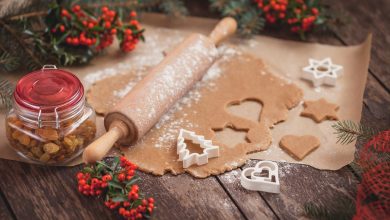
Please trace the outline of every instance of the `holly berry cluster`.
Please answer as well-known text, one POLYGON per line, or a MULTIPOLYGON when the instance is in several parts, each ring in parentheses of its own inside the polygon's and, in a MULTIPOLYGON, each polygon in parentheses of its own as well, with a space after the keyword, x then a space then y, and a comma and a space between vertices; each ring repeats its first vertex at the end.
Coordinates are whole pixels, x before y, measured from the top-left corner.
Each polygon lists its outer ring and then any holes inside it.
POLYGON ((139 187, 136 183, 139 179, 135 174, 137 166, 129 161, 125 157, 116 157, 109 163, 99 161, 94 165, 84 167, 81 171, 77 173, 78 188, 79 192, 86 196, 100 196, 105 198, 105 206, 112 210, 116 211, 123 217, 130 220, 137 219, 149 218, 153 212, 154 208, 154 200, 152 197, 148 198, 142 198, 139 187))
POLYGON ((307 0, 254 0, 258 8, 262 11, 266 21, 269 24, 285 24, 289 26, 291 31, 296 33, 303 34, 308 31, 309 31, 316 25, 322 24, 324 22, 324 18, 321 12, 321 7, 317 1, 307 0))
POLYGON ((115 11, 106 6, 101 7, 98 14, 94 15, 86 9, 76 4, 69 8, 61 6, 58 6, 52 9, 47 17, 53 21, 47 22, 52 34, 58 44, 64 43, 65 44, 72 47, 79 48, 87 47, 93 49, 93 51, 98 52, 111 45, 114 41, 114 37, 116 36, 120 43, 120 49, 124 52, 130 52, 135 48, 140 39, 143 40, 143 30, 137 19, 137 12, 132 11, 126 16, 121 15, 115 11), (123 17, 127 18, 128 22, 122 21, 123 17))

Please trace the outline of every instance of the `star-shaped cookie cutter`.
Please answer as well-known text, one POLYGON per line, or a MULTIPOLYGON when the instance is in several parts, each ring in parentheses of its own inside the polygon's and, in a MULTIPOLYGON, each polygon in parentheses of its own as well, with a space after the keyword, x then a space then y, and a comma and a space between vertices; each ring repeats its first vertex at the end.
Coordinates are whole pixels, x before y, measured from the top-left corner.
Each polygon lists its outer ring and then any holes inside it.
POLYGON ((187 168, 194 164, 201 165, 207 164, 209 158, 219 157, 219 146, 213 145, 211 140, 206 140, 203 136, 195 134, 195 132, 189 131, 181 128, 177 140, 177 153, 179 156, 179 161, 183 161, 183 168, 187 168), (199 154, 200 153, 191 153, 187 148, 187 144, 183 141, 190 140, 194 143, 199 145, 203 149, 203 153, 199 154))
POLYGON ((330 58, 326 58, 322 60, 317 60, 310 58, 309 61, 309 66, 304 67, 303 69, 304 73, 302 76, 302 78, 307 80, 312 81, 314 86, 317 87, 323 84, 334 86, 336 85, 337 78, 342 75, 342 71, 343 67, 340 65, 333 64, 331 59, 330 58))
POLYGON ((278 167, 277 163, 270 161, 260 161, 254 167, 250 167, 245 169, 241 172, 241 176, 240 180, 243 187, 249 190, 257 191, 261 191, 273 193, 280 193, 280 186, 278 172, 278 167))

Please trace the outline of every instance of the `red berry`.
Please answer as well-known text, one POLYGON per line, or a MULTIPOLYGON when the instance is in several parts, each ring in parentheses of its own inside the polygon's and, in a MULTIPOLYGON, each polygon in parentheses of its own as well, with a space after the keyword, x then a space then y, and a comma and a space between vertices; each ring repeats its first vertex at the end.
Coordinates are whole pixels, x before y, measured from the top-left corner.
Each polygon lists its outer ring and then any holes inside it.
POLYGON ((75 5, 74 7, 73 5, 73 11, 76 12, 80 11, 80 9, 81 9, 79 5, 75 5))
POLYGON ((83 179, 80 179, 78 182, 78 183, 80 186, 84 186, 86 183, 87 182, 83 179))
POLYGON ((132 188, 132 190, 137 191, 139 190, 139 186, 137 185, 133 185, 132 188))
POLYGON ((121 173, 120 173, 117 178, 119 178, 117 179, 121 182, 124 181, 126 177, 125 178, 125 174, 121 173))
POLYGON ((127 201, 123 202, 123 204, 124 207, 129 207, 130 205, 131 204, 127 201))
POLYGON ((117 14, 116 13, 115 11, 108 11, 107 15, 108 13, 108 16, 113 17, 117 14))
POLYGON ((103 181, 107 182, 112 180, 112 176, 108 174, 107 174, 103 176, 102 179, 103 181))
POLYGON ((79 178, 79 180, 83 178, 84 178, 84 174, 82 172, 78 172, 76 176, 78 180, 79 178))
POLYGON ((101 8, 101 10, 104 14, 105 13, 109 10, 108 7, 104 6, 101 8))
POLYGON ((155 201, 153 197, 152 197, 148 199, 148 202, 153 204, 155 201))
POLYGON ((66 39, 66 43, 71 44, 72 44, 72 38, 71 37, 67 37, 66 39))
POLYGON ((65 31, 65 26, 64 25, 60 25, 59 28, 60 31, 63 32, 65 31))
POLYGON ((110 30, 112 31, 110 31, 112 35, 114 35, 118 32, 117 31, 114 27, 113 29, 110 30))
POLYGON ((131 11, 130 14, 131 17, 136 17, 137 15, 138 14, 134 11, 131 11))
POLYGON ((79 43, 79 39, 77 38, 73 38, 72 42, 74 45, 78 45, 79 43))
POLYGON ((142 214, 141 213, 137 213, 139 214, 136 214, 136 219, 141 219, 142 218, 142 214))
POLYGON ((65 17, 69 16, 69 14, 67 10, 66 9, 62 9, 61 11, 61 15, 65 17))
POLYGON ((88 28, 91 29, 95 26, 94 25, 91 21, 89 24, 88 22, 88 28))
POLYGON ((146 206, 148 203, 146 199, 143 199, 142 201, 142 205, 146 206))
POLYGON ((111 23, 108 21, 106 21, 104 25, 106 27, 104 28, 108 28, 107 29, 111 27, 111 23))
POLYGON ((132 25, 138 25, 140 23, 136 20, 131 20, 130 23, 132 25))

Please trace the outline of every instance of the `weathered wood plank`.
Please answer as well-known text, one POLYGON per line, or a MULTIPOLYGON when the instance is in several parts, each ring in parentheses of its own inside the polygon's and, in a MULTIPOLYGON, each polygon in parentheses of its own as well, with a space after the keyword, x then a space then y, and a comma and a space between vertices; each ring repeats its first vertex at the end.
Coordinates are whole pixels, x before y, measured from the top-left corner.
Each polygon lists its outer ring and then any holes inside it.
POLYGON ((157 219, 245 219, 245 218, 220 185, 215 178, 211 177, 204 179, 196 179, 186 173, 178 176, 174 176, 170 174, 158 177, 148 174, 140 173, 140 177, 144 180, 140 188, 147 194, 154 196, 156 200, 156 207, 155 215, 157 219))
POLYGON ((265 201, 260 195, 260 194, 254 191, 250 191, 246 190, 242 187, 240 183, 240 179, 241 169, 237 169, 218 176, 217 177, 226 190, 234 200, 236 205, 237 205, 247 218, 252 220, 257 219, 261 220, 266 219, 278 219, 270 208, 265 201))
POLYGON ((14 217, 12 212, 13 211, 9 209, 6 204, 6 201, 3 200, 6 198, 3 198, 3 194, 4 193, 0 192, 0 218, 1 220, 5 220, 14 219, 14 217))
POLYGON ((372 33, 373 37, 371 55, 370 69, 375 76, 380 80, 382 85, 386 87, 387 91, 390 91, 390 38, 388 37, 390 34, 390 5, 388 0, 378 0, 374 1, 366 0, 352 0, 346 1, 332 0, 328 2, 333 10, 341 12, 347 17, 347 24, 335 30, 335 34, 342 40, 344 44, 349 45, 357 44, 363 41, 367 37, 368 33, 372 33))
MULTIPOLYGON (((305 165, 292 164, 279 162, 279 176, 281 185, 280 187, 281 191, 280 194, 276 194, 260 192, 261 195, 267 202, 278 216, 282 219, 297 219, 304 216, 304 211, 303 207, 306 202, 320 202, 327 205, 327 207, 332 207, 331 200, 343 196, 349 197, 354 200, 356 191, 357 181, 354 175, 346 168, 336 171, 321 171, 305 165)), ((259 161, 252 160, 244 167, 253 166, 259 161)))
POLYGON ((75 180, 75 174, 79 168, 57 167, 46 167, 34 165, 29 165, 14 161, 0 160, 0 173, 2 173, 2 178, 0 178, 0 186, 15 215, 19 219, 96 219, 96 215, 103 219, 107 219, 115 217, 112 213, 103 206, 102 202, 97 200, 88 198, 83 196, 77 192, 77 184, 75 180))
MULTIPOLYGON (((83 196, 77 192, 77 186, 74 177, 79 167, 70 168, 66 167, 45 167, 4 160, 0 160, 0 171, 2 174, 0 181, 0 186, 15 213, 16 217, 20 219, 95 219, 98 217, 101 219, 112 219, 118 217, 104 206, 102 200, 90 198, 83 196)), ((188 175, 155 177, 147 174, 139 173, 144 180, 141 185, 141 189, 145 188, 147 194, 156 198, 156 215, 160 219, 203 219, 207 218, 212 219, 218 218, 231 219, 240 219, 244 218, 240 212, 216 180, 212 178, 194 181, 194 179, 188 175)))

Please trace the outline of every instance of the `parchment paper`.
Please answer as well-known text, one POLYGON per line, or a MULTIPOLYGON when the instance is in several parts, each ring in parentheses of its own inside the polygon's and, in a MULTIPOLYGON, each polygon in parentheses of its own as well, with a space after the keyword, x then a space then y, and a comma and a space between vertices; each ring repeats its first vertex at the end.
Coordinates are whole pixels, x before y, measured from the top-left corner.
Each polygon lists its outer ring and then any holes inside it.
MULTIPOLYGON (((259 36, 247 40, 233 39, 229 42, 265 60, 272 72, 279 73, 281 77, 293 81, 304 90, 304 100, 312 100, 324 97, 329 101, 340 105, 339 118, 356 121, 360 121, 363 99, 363 94, 366 81, 371 45, 370 35, 365 42, 360 45, 347 47, 330 46, 310 43, 294 42, 259 36), (322 59, 330 56, 333 62, 344 66, 344 74, 336 87, 327 87, 323 86, 315 90, 310 83, 301 79, 302 67, 308 65, 308 58, 322 59)), ((326 121, 318 124, 310 119, 298 116, 302 109, 301 105, 289 112, 289 116, 286 121, 279 124, 272 130, 273 142, 267 151, 249 155, 249 158, 291 162, 307 164, 320 169, 328 169, 333 170, 338 169, 352 161, 354 156, 355 142, 348 145, 336 144, 336 138, 330 125, 335 122, 326 121), (321 142, 321 147, 301 161, 296 161, 280 149, 278 145, 281 137, 288 134, 294 134, 298 135, 309 134, 317 136, 321 142)), ((111 47, 106 54, 94 59, 91 64, 83 67, 67 69, 79 76, 87 90, 93 82, 109 76, 124 73, 130 69, 136 69, 157 64, 163 57, 162 51, 166 52, 191 32, 196 32, 207 34, 217 22, 217 20, 191 17, 180 20, 172 20, 162 15, 146 14, 143 19, 146 29, 146 38, 148 42, 139 46, 134 53, 126 55, 118 54, 116 46, 111 47), (160 27, 166 27, 171 29, 165 29, 160 27)), ((0 119, 0 158, 23 161, 8 145, 6 138, 4 125, 5 112, 2 108, 0 119)), ((19 78, 14 75, 1 73, 2 77, 15 81, 19 78)), ((101 118, 98 118, 98 135, 102 134, 103 130, 101 118)), ((71 165, 80 163, 81 159, 76 159, 71 165)))

